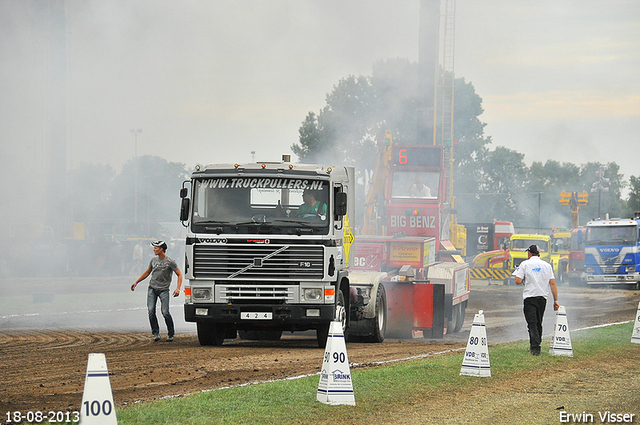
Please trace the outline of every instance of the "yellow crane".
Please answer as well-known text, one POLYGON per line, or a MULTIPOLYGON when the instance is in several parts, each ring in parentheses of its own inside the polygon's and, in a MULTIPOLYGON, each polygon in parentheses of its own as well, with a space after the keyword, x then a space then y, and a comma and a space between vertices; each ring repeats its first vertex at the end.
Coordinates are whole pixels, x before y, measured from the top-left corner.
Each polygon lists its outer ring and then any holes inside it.
POLYGON ((572 229, 577 229, 579 226, 579 206, 583 206, 588 204, 588 194, 584 189, 581 193, 575 192, 566 192, 564 189, 560 194, 559 204, 563 205, 570 206, 572 215, 572 229))

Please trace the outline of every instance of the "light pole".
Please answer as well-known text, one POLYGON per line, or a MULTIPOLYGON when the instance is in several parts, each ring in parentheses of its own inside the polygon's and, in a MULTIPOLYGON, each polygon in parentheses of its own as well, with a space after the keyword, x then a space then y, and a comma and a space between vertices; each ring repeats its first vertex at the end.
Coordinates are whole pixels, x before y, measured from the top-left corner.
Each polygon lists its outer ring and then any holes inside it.
POLYGON ((134 134, 135 143, 134 148, 134 153, 135 169, 134 176, 135 174, 134 181, 134 222, 137 223, 138 197, 138 170, 137 147, 137 138, 138 134, 142 132, 142 129, 131 129, 130 132, 134 134))
POLYGON ((150 211, 149 213, 150 205, 149 199, 150 193, 150 182, 151 176, 148 175, 144 176, 144 177, 146 184, 147 194, 146 192, 147 202, 147 208, 146 206, 147 212, 147 237, 150 237, 150 211))

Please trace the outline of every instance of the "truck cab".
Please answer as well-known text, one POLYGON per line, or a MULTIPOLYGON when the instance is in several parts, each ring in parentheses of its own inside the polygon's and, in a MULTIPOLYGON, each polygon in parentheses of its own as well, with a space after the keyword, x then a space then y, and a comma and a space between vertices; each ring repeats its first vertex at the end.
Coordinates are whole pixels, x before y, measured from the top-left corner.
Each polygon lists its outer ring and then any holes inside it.
POLYGON ((553 267, 555 277, 558 282, 566 283, 568 279, 568 271, 569 257, 571 250, 571 243, 572 233, 568 231, 560 231, 558 232, 554 232, 551 237, 551 263, 553 267))
POLYGON ((185 321, 196 323, 200 345, 221 345, 225 338, 264 339, 279 339, 283 331, 317 330, 318 345, 325 346, 331 321, 340 320, 345 331, 348 325, 349 291, 348 268, 353 237, 348 220, 354 216, 354 169, 348 167, 292 164, 285 158, 281 163, 215 164, 196 168, 181 190, 182 203, 180 217, 187 230, 185 245, 185 321))
POLYGON ((527 260, 528 258, 527 248, 531 245, 536 244, 539 249, 541 259, 550 263, 551 263, 551 257, 550 244, 551 240, 549 236, 536 234, 517 234, 512 236, 511 237, 509 243, 509 269, 511 273, 519 266, 521 262, 527 260))
POLYGON ((586 283, 590 285, 608 285, 621 287, 640 288, 640 213, 632 219, 617 218, 613 219, 593 220, 587 223, 584 253, 586 283))
POLYGON ((585 279, 585 263, 584 259, 585 255, 585 228, 580 227, 571 230, 571 244, 568 267, 568 283, 571 285, 578 285, 583 283, 585 279))
MULTIPOLYGON (((470 293, 468 266, 461 257, 465 247, 466 230, 457 223, 450 198, 446 196, 447 178, 442 146, 420 145, 394 145, 391 136, 388 132, 379 144, 378 160, 365 203, 365 221, 362 233, 354 242, 355 262, 351 276, 364 276, 359 281, 381 282, 385 288, 388 319, 387 333, 401 338, 419 335, 429 338, 442 338, 445 333, 457 332, 461 329, 470 293)), ((351 328, 362 334, 372 333, 357 329, 368 320, 372 320, 375 303, 364 309, 364 321, 351 328)), ((375 285, 370 292, 375 293, 375 285)))

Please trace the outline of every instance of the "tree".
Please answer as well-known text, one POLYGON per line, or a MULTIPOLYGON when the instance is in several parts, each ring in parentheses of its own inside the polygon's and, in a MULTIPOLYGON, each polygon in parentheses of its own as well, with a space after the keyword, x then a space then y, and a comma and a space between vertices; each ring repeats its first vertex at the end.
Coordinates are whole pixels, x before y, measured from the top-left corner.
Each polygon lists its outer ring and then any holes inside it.
POLYGON ((99 164, 83 163, 77 169, 72 172, 71 196, 71 200, 74 222, 95 222, 104 221, 109 219, 108 205, 111 200, 112 185, 115 176, 115 172, 111 166, 107 164, 99 164))
POLYGON ((491 144, 491 137, 484 137, 484 128, 486 124, 481 122, 478 117, 483 113, 482 98, 476 94, 475 89, 471 83, 467 83, 464 78, 457 78, 455 82, 454 119, 454 139, 459 140, 454 150, 454 169, 452 174, 454 179, 454 194, 463 193, 479 193, 482 183, 483 165, 490 155, 487 145, 491 144))
MULTIPOLYGON (((561 190, 581 192, 590 189, 600 164, 596 163, 578 165, 550 160, 545 163, 534 162, 529 169, 524 163, 524 155, 510 149, 499 146, 490 151, 491 138, 484 135, 485 124, 478 119, 483 112, 482 99, 476 92, 472 84, 463 78, 455 78, 454 119, 454 165, 452 173, 459 221, 463 223, 499 220, 510 220, 520 227, 571 227, 571 212, 558 203, 561 190)), ((299 130, 299 142, 291 147, 302 163, 329 163, 354 166, 360 182, 364 181, 364 170, 374 169, 377 153, 377 140, 382 138, 385 131, 391 131, 395 145, 425 144, 417 139, 418 107, 417 90, 419 77, 417 64, 405 59, 380 60, 374 64, 371 76, 350 76, 341 80, 326 97, 326 106, 317 114, 309 112, 299 130)), ((616 163, 606 164, 606 178, 610 179, 609 192, 601 192, 600 208, 614 216, 625 216, 629 214, 627 203, 621 199, 621 191, 626 185, 616 163)), ((589 205, 581 208, 582 224, 587 219, 598 215, 598 203, 591 193, 589 205)), ((364 198, 364 188, 361 183, 356 189, 356 205, 360 207, 364 198)))
MULTIPOLYGON (((407 60, 399 58, 379 61, 374 64, 372 76, 350 76, 340 81, 327 96, 326 105, 317 116, 312 111, 308 114, 299 130, 299 143, 290 147, 302 162, 338 162, 342 164, 355 165, 357 169, 373 169, 376 161, 376 142, 386 130, 392 133, 395 144, 424 144, 424 141, 417 141, 417 109, 418 65, 407 60)), ((461 140, 458 149, 464 161, 491 141, 482 137, 484 125, 476 117, 482 113, 481 99, 475 92, 472 85, 461 79, 456 79, 456 137, 461 140)), ((465 168, 468 163, 463 161, 465 168)))
MULTIPOLYGON (((571 212, 570 208, 559 203, 560 194, 563 190, 569 192, 582 192, 585 187, 580 175, 580 167, 570 163, 563 163, 553 160, 549 160, 544 163, 534 162, 529 169, 529 179, 525 190, 531 197, 535 197, 536 207, 536 218, 542 228, 571 228, 571 212)), ((531 222, 530 227, 533 227, 531 222)))
POLYGON ((515 222, 522 221, 525 216, 521 207, 522 199, 519 195, 524 192, 527 169, 523 161, 524 155, 510 149, 498 146, 494 151, 487 152, 483 159, 479 184, 480 193, 487 193, 493 195, 492 202, 481 202, 476 204, 472 210, 482 210, 485 221, 490 221, 497 218, 515 222))
POLYGON ((629 196, 627 201, 629 210, 634 213, 640 211, 640 177, 632 176, 630 178, 630 191, 629 196))
POLYGON ((310 111, 299 130, 299 138, 300 144, 291 147, 294 154, 297 155, 301 162, 306 163, 315 163, 319 162, 316 156, 322 149, 325 144, 323 137, 323 133, 318 123, 318 119, 315 113, 311 112, 310 111))
MULTIPOLYGON (((137 185, 137 221, 141 223, 167 221, 176 221, 179 213, 179 191, 183 181, 188 177, 184 164, 169 162, 157 156, 146 155, 138 158, 137 185)), ((114 180, 113 184, 112 199, 109 210, 111 217, 121 221, 133 222, 136 218, 135 206, 136 202, 136 161, 132 159, 124 164, 122 171, 114 180)))
POLYGON ((614 162, 606 164, 596 163, 589 163, 582 165, 581 172, 581 177, 584 185, 589 193, 589 203, 585 208, 581 208, 581 212, 585 211, 584 216, 590 218, 599 218, 598 211, 603 218, 605 213, 608 213, 610 217, 624 217, 629 214, 626 202, 622 200, 621 192, 627 185, 619 171, 619 166, 614 162), (596 174, 601 167, 604 167, 604 178, 609 179, 608 183, 605 183, 606 189, 594 192, 590 192, 593 184, 600 179, 596 174))
MULTIPOLYGON (((391 131, 395 144, 406 145, 424 144, 425 141, 417 141, 418 79, 418 65, 405 59, 391 59, 375 62, 371 76, 350 76, 341 80, 326 97, 326 105, 318 115, 310 111, 299 129, 299 143, 291 147, 301 162, 312 163, 324 162, 355 166, 357 177, 363 182, 364 170, 374 170, 377 154, 377 141, 384 136, 385 131, 391 131)), ((454 176, 460 175, 461 186, 477 192, 478 161, 485 156, 484 146, 491 141, 482 136, 484 125, 476 118, 482 113, 481 100, 471 84, 459 78, 456 83, 456 136, 460 141, 454 158, 456 162, 454 176)), ((363 184, 356 187, 358 207, 362 204, 365 196, 363 184)))

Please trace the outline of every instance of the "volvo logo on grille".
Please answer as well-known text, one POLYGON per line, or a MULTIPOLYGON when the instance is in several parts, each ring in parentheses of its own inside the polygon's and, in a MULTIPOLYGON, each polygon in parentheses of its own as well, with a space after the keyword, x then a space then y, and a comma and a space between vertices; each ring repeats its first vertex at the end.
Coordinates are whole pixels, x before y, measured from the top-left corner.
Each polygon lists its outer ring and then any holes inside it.
POLYGON ((256 267, 262 267, 262 258, 254 258, 253 261, 253 266, 256 267))
POLYGON ((198 238, 198 242, 204 244, 225 244, 227 243, 227 239, 225 238, 198 238))
POLYGON ((605 253, 617 253, 621 250, 618 248, 599 248, 599 251, 605 253))

